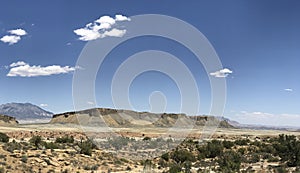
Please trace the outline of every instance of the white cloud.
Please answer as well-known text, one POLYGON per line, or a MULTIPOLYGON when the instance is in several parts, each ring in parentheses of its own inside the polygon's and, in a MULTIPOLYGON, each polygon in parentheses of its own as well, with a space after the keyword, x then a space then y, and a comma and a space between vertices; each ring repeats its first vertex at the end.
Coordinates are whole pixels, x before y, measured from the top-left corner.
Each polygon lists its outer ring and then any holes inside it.
POLYGON ((290 88, 285 88, 287 89, 283 89, 288 92, 292 92, 294 90, 290 88))
POLYGON ((94 22, 102 24, 103 23, 107 23, 111 25, 115 24, 116 21, 114 21, 116 20, 109 16, 103 16, 101 17, 94 22))
POLYGON ((260 111, 252 112, 242 111, 228 117, 243 124, 265 125, 272 126, 283 126, 300 127, 299 125, 300 119, 300 114, 275 114, 263 112, 258 112, 260 111))
POLYGON ((228 75, 233 73, 233 71, 229 70, 231 69, 225 68, 223 69, 222 69, 218 71, 210 73, 210 75, 218 78, 223 78, 228 76, 228 75))
POLYGON ((81 37, 79 39, 83 41, 87 41, 94 40, 102 36, 101 35, 98 31, 91 30, 86 28, 79 28, 81 29, 74 30, 74 34, 75 33, 81 37))
POLYGON ((21 36, 27 35, 27 32, 25 30, 21 29, 17 29, 13 30, 10 30, 8 31, 9 33, 14 35, 21 36))
POLYGON ((48 104, 41 104, 38 106, 43 107, 48 107, 48 104))
POLYGON ((127 32, 125 31, 127 30, 118 28, 117 22, 126 21, 130 21, 130 18, 127 17, 122 15, 117 14, 116 16, 115 14, 115 18, 113 18, 109 16, 103 16, 93 22, 87 24, 85 27, 74 30, 73 32, 79 36, 79 40, 86 41, 94 40, 99 38, 110 37, 121 37, 127 32))
POLYGON ((16 29, 7 31, 10 35, 6 35, 1 38, 0 41, 5 42, 3 43, 8 43, 10 45, 17 43, 21 40, 21 36, 27 35, 27 32, 25 30, 18 28, 20 29, 16 29))
POLYGON ((106 31, 103 33, 104 37, 107 36, 118 37, 122 37, 126 32, 126 30, 122 30, 116 29, 115 28, 109 31, 106 31))
POLYGON ((115 20, 118 21, 130 21, 131 19, 125 16, 121 15, 115 15, 115 20))
POLYGON ((9 65, 9 67, 13 67, 27 65, 25 64, 28 64, 23 61, 17 61, 19 62, 15 62, 9 65))
POLYGON ((34 66, 36 65, 31 66, 24 62, 20 61, 16 63, 12 63, 10 66, 12 67, 7 75, 7 76, 12 77, 16 76, 27 77, 46 76, 58 74, 62 74, 69 73, 75 71, 76 68, 74 67, 64 66, 64 67, 57 65, 53 65, 44 67, 40 66, 34 66))
POLYGON ((20 36, 12 35, 7 35, 3 36, 0 40, 5 43, 8 43, 10 45, 14 44, 20 41, 21 39, 21 37, 20 36))

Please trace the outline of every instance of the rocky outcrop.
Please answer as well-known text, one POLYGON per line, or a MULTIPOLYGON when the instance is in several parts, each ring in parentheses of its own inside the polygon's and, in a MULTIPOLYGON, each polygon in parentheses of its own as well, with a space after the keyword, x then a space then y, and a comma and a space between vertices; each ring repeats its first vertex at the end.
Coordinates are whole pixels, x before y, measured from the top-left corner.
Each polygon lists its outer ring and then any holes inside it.
POLYGON ((15 126, 19 123, 18 122, 14 117, 12 117, 5 115, 0 115, 0 126, 15 126))

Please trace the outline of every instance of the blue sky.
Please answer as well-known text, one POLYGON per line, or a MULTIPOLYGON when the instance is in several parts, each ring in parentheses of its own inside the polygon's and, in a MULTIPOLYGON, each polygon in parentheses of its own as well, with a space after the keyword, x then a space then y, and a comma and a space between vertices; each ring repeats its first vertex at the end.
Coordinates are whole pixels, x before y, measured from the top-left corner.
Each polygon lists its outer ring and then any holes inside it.
MULTIPOLYGON (((296 126, 300 119, 299 105, 300 101, 300 80, 299 76, 300 54, 300 2, 296 0, 286 1, 282 0, 224 1, 182 1, 178 2, 170 1, 129 1, 33 1, 21 2, 13 0, 2 2, 0 14, 0 38, 4 38, 0 43, 0 103, 15 102, 30 102, 42 106, 46 109, 56 113, 73 110, 72 93, 72 78, 78 56, 87 42, 82 40, 74 31, 104 16, 114 17, 118 14, 128 17, 143 14, 162 14, 172 16, 187 22, 194 26, 206 36, 217 52, 224 68, 229 68, 233 72, 227 76, 227 99, 224 116, 245 123, 254 123, 271 125, 287 125, 296 126), (20 74, 8 75, 12 69, 21 65, 10 65, 20 61, 26 62, 22 66, 44 71, 44 75, 38 74, 32 77, 20 76, 20 74), (26 34, 22 33, 17 29, 25 30, 26 34), (8 41, 6 36, 13 36, 8 41)), ((107 58, 98 74, 96 84, 96 90, 97 106, 102 107, 113 107, 110 95, 109 85, 114 71, 126 58, 137 52, 150 49, 165 51, 174 54, 190 68, 198 84, 201 98, 201 113, 205 114, 209 113, 210 99, 210 89, 208 77, 201 64, 194 59, 191 52, 174 41, 156 37, 143 37, 128 41, 115 49, 107 58)), ((156 72, 149 72, 137 77, 130 90, 130 97, 136 110, 149 110, 148 100, 149 94, 154 91, 162 91, 168 100, 167 112, 179 112, 180 95, 174 82, 168 77, 156 72)), ((126 20, 120 22, 131 22, 126 20)))

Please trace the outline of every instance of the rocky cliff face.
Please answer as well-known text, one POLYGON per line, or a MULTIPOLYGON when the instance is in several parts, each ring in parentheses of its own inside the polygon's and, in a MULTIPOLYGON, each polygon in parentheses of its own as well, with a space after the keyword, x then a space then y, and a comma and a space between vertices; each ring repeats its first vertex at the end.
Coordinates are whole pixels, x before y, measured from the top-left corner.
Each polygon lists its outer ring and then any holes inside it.
POLYGON ((99 108, 97 109, 90 109, 77 112, 68 112, 60 114, 54 115, 50 123, 68 123, 86 125, 90 126, 92 125, 99 126, 103 126, 107 125, 111 127, 134 127, 138 126, 145 127, 171 127, 175 125, 175 124, 181 127, 190 126, 190 125, 203 126, 208 124, 211 125, 218 125, 224 128, 232 128, 233 126, 229 124, 226 120, 211 116, 187 116, 184 114, 170 114, 166 113, 162 114, 157 114, 146 112, 138 112, 126 110, 119 110, 103 108, 99 108))

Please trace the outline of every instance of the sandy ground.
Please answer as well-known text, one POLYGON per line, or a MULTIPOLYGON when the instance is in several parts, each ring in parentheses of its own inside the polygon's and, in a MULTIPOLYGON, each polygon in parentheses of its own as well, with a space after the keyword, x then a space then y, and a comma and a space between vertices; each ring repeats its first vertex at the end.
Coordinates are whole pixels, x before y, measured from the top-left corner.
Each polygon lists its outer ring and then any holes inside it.
POLYGON ((209 130, 211 129, 194 129, 190 131, 186 131, 186 129, 179 129, 172 131, 167 128, 114 128, 110 129, 106 128, 86 128, 79 125, 71 124, 49 124, 23 124, 21 125, 8 127, 0 126, 0 132, 15 132, 38 131, 68 132, 83 133, 88 131, 109 132, 113 132, 121 134, 125 136, 139 137, 144 135, 152 137, 158 137, 163 136, 167 134, 181 134, 190 132, 188 136, 196 138, 201 136, 208 137, 212 135, 215 138, 227 138, 245 136, 277 136, 280 134, 288 134, 298 136, 300 136, 300 132, 295 131, 273 130, 263 130, 241 129, 236 129, 220 128, 209 130))

